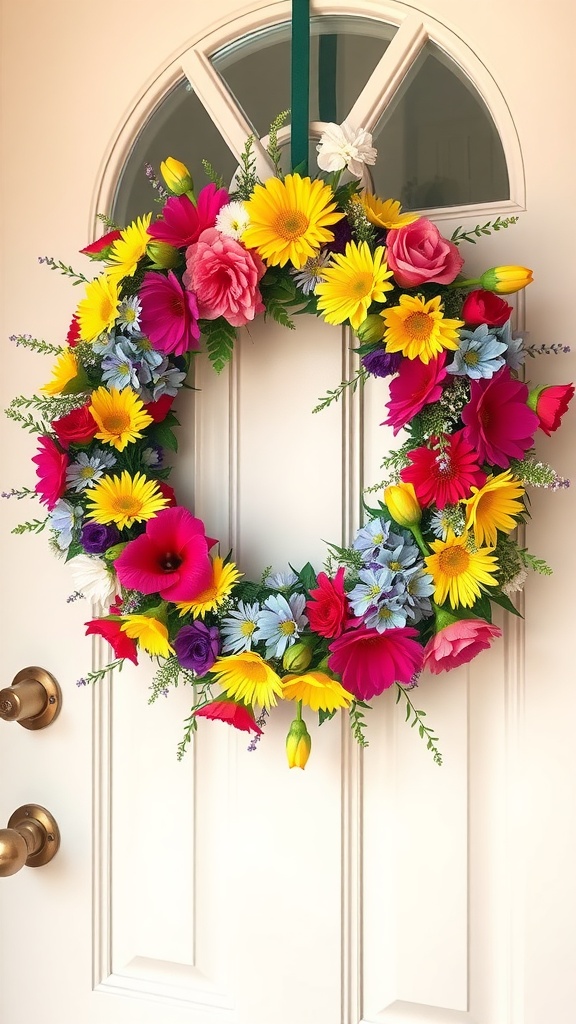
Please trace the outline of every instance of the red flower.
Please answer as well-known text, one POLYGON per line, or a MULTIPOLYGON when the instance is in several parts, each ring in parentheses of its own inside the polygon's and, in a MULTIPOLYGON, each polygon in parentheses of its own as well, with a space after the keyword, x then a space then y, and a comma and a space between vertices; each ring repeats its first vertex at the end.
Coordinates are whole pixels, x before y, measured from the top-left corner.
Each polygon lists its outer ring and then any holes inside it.
POLYGON ((80 326, 78 318, 76 314, 74 314, 71 321, 70 326, 67 333, 66 340, 70 347, 76 347, 77 344, 80 338, 80 326))
POLYGON ((312 630, 325 638, 336 638, 343 632, 347 617, 347 602, 343 584, 345 571, 342 566, 338 570, 334 579, 329 578, 324 572, 320 572, 317 577, 318 587, 310 590, 310 599, 306 605, 306 610, 312 630))
POLYGON ((89 404, 73 410, 64 416, 58 418, 51 423, 52 427, 57 436, 59 441, 63 448, 67 448, 71 444, 83 444, 89 442, 95 435, 98 430, 98 426, 89 409, 89 404))
POLYGON ((434 674, 451 670, 469 662, 483 650, 489 648, 492 640, 502 635, 501 630, 481 619, 464 619, 450 623, 438 631, 427 644, 424 651, 423 669, 427 669, 434 674))
MULTIPOLYGON (((103 637, 113 649, 116 658, 125 658, 130 660, 136 665, 138 664, 137 651, 137 645, 135 641, 127 636, 121 629, 122 622, 110 619, 95 619, 85 623, 87 627, 85 635, 98 635, 103 637)), ((110 610, 118 611, 111 608, 110 610)))
POLYGON ((396 683, 409 683, 422 666, 423 648, 414 638, 418 636, 418 631, 410 627, 399 627, 381 632, 363 627, 348 630, 330 644, 329 668, 341 676, 343 686, 362 700, 368 700, 396 683))
POLYGON ((105 258, 107 251, 111 249, 113 243, 121 237, 121 230, 112 230, 79 251, 83 254, 87 255, 92 258, 101 259, 105 258))
POLYGON ((187 195, 171 196, 164 205, 161 218, 151 225, 148 233, 153 238, 167 243, 177 248, 186 247, 196 242, 203 230, 214 226, 218 214, 221 208, 229 202, 227 189, 217 189, 215 184, 211 183, 199 191, 195 206, 187 195))
POLYGON ((545 386, 535 389, 529 395, 529 406, 534 409, 540 421, 539 426, 549 437, 558 428, 572 398, 575 390, 573 383, 566 385, 545 386))
POLYGON ((442 382, 446 377, 445 363, 447 354, 443 351, 435 358, 430 359, 426 365, 419 359, 403 359, 397 376, 390 383, 390 399, 386 407, 390 412, 382 425, 392 425, 395 436, 426 404, 438 401, 442 394, 442 382))
POLYGON ((481 289, 469 292, 464 301, 461 314, 462 319, 469 325, 476 325, 484 323, 490 326, 503 326, 511 316, 512 308, 504 299, 494 293, 481 289))
POLYGON ((169 503, 167 507, 172 507, 177 505, 177 502, 175 494, 174 488, 166 482, 158 480, 157 483, 158 487, 161 492, 162 496, 167 499, 169 503))
POLYGON ((155 423, 161 422, 165 419, 173 404, 175 396, 164 394, 154 402, 152 402, 145 404, 145 410, 152 418, 155 423))
POLYGON ((170 601, 191 601, 211 584, 213 578, 212 567, 208 554, 208 543, 203 522, 182 506, 175 506, 164 509, 146 523, 146 532, 128 543, 114 564, 121 584, 128 589, 135 589, 145 594, 157 593, 164 599, 170 601))
POLYGON ((470 400, 461 413, 465 426, 464 435, 467 441, 476 451, 479 462, 485 462, 507 469, 512 458, 522 459, 526 450, 532 447, 534 434, 539 425, 538 415, 527 406, 528 390, 526 385, 512 378, 509 368, 505 365, 490 379, 471 380, 470 385, 470 400))
POLYGON ((262 734, 262 730, 257 724, 253 716, 245 706, 231 701, 223 700, 217 700, 200 708, 193 713, 197 716, 204 717, 225 722, 238 730, 248 732, 252 731, 258 734, 262 734))
POLYGON ((38 454, 31 459, 37 466, 37 474, 39 480, 35 487, 36 492, 40 495, 40 501, 52 510, 66 489, 66 472, 69 460, 66 454, 61 451, 50 435, 44 435, 40 437, 38 454))
POLYGON ((455 504, 461 499, 470 496, 472 486, 482 488, 486 481, 486 475, 479 467, 476 453, 464 437, 464 431, 459 431, 452 435, 444 437, 442 449, 438 444, 438 438, 431 437, 432 448, 421 447, 411 451, 408 455, 412 465, 403 469, 400 474, 402 481, 413 484, 419 503, 424 506, 435 504, 440 510, 447 504, 455 504))

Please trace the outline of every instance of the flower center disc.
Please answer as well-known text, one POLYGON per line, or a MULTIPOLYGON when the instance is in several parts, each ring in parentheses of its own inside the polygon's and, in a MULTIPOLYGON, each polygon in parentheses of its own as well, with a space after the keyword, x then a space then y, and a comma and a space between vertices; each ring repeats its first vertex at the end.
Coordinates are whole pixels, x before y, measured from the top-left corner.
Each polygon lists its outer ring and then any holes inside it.
POLYGON ((275 229, 281 237, 287 240, 294 240, 300 237, 305 233, 309 226, 309 221, 305 214, 298 210, 291 210, 280 213, 275 222, 275 229))
POLYGON ((130 418, 126 413, 118 412, 107 416, 104 423, 104 427, 110 434, 120 434, 130 427, 130 418))
POLYGON ((405 322, 405 328, 407 333, 413 338, 419 340, 428 340, 432 331, 432 322, 428 314, 420 312, 415 312, 409 315, 405 322))
POLYGON ((447 576, 457 576, 464 572, 468 569, 470 558, 469 554, 462 546, 454 546, 441 552, 439 556, 439 563, 441 571, 447 576))
POLYGON ((113 504, 114 512, 122 513, 126 516, 137 516, 140 512, 142 508, 142 503, 132 495, 120 495, 115 497, 113 504))
POLYGON ((357 297, 363 297, 369 294, 373 287, 374 280, 371 273, 366 272, 364 273, 359 273, 355 278, 350 281, 350 289, 353 295, 357 297))

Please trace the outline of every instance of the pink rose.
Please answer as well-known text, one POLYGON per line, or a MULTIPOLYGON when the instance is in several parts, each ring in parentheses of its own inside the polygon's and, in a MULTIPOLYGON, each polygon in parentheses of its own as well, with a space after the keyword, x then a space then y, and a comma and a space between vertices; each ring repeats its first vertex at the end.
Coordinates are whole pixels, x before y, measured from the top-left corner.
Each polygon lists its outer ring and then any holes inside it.
POLYGON ((211 228, 203 231, 197 242, 189 246, 186 251, 187 268, 183 278, 185 286, 196 295, 200 318, 212 320, 222 316, 234 327, 243 326, 265 310, 258 284, 265 272, 265 266, 257 254, 246 249, 241 243, 211 228))
POLYGON ((456 245, 441 236, 436 226, 425 218, 420 218, 412 223, 398 229, 389 229, 387 237, 387 261, 396 281, 401 287, 408 288, 431 282, 446 284, 453 282, 459 273, 464 263, 456 245))
POLYGON ((435 674, 445 671, 450 671, 469 662, 482 651, 489 648, 492 640, 502 635, 501 630, 481 619, 465 619, 450 622, 438 631, 426 645, 424 652, 423 668, 435 674))

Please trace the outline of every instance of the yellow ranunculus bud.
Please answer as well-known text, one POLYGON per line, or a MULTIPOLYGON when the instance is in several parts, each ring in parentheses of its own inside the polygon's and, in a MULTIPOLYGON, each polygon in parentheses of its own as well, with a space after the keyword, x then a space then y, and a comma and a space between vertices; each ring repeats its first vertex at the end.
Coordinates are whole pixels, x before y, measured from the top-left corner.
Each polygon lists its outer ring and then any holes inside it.
POLYGON ((180 262, 180 254, 176 248, 167 243, 159 241, 153 241, 147 245, 146 252, 152 263, 154 269, 172 269, 180 262))
POLYGON ((286 740, 286 749, 289 768, 297 767, 304 769, 309 757, 311 749, 311 738, 309 734, 305 722, 300 718, 296 718, 291 724, 286 740))
POLYGON ((419 523, 422 515, 422 511, 411 483, 402 483, 385 488, 384 501, 394 521, 400 526, 410 529, 419 523))
POLYGON ((291 673, 298 673, 303 672, 310 666, 312 659, 312 652, 309 645, 301 642, 289 647, 284 654, 282 664, 284 669, 291 673))
POLYGON ((370 343, 375 343, 379 341, 383 338, 386 329, 386 325, 382 317, 378 314, 370 314, 361 323, 356 332, 357 336, 363 344, 370 343))
POLYGON ((480 279, 481 287, 486 290, 500 294, 508 294, 516 292, 524 288, 532 282, 533 278, 531 269, 519 266, 499 266, 490 269, 483 274, 480 279))
POLYGON ((174 195, 181 195, 193 190, 193 179, 187 167, 180 161, 169 156, 166 160, 161 163, 160 171, 167 186, 174 195))

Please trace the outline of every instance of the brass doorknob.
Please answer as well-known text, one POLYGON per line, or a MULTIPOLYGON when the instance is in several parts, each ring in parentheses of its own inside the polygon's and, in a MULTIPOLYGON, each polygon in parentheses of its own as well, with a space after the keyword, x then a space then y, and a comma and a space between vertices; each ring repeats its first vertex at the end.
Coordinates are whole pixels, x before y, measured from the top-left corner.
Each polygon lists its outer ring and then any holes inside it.
POLYGON ((60 845, 60 835, 58 826, 52 815, 43 807, 33 804, 26 804, 16 810, 9 819, 7 828, 0 830, 0 877, 6 877, 15 874, 24 866, 36 867, 46 865, 55 855, 60 845))
POLYGON ((35 730, 44 728, 56 718, 60 710, 62 700, 60 687, 51 674, 42 668, 32 666, 21 670, 15 677, 11 686, 0 690, 0 719, 7 721, 16 721, 27 729, 35 730))

